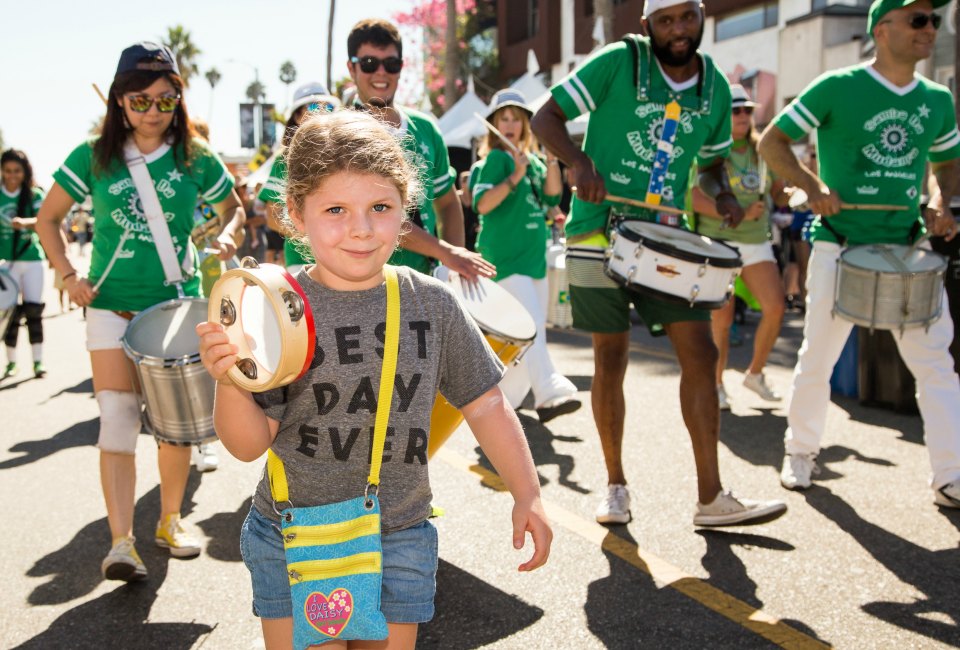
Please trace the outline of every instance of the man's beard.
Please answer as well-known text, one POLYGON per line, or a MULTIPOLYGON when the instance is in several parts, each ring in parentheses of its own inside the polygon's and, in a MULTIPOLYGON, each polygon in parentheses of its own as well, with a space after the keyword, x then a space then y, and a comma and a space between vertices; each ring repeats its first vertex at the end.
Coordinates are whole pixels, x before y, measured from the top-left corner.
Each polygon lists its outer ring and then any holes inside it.
POLYGON ((705 23, 701 23, 701 28, 696 38, 691 41, 686 54, 682 55, 676 55, 672 53, 669 42, 665 45, 661 45, 657 38, 651 30, 650 37, 651 48, 656 58, 664 65, 671 67, 681 67, 687 65, 694 57, 701 43, 704 33, 705 23))

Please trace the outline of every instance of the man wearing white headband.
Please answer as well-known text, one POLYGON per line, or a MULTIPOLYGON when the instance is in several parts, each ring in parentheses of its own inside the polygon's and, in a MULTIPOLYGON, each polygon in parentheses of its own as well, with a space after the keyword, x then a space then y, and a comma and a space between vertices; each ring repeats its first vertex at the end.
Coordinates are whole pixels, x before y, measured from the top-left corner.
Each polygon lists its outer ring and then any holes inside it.
MULTIPOLYGON (((876 43, 876 59, 867 63, 829 72, 815 80, 779 114, 763 134, 759 150, 776 173, 806 192, 811 210, 820 216, 812 226, 813 253, 809 261, 804 335, 791 390, 781 482, 787 489, 807 489, 818 470, 817 459, 826 423, 830 374, 854 325, 833 315, 838 259, 846 246, 869 244, 917 244, 925 231, 951 239, 957 230, 949 205, 960 180, 960 139, 950 90, 915 73, 916 64, 932 54, 941 16, 933 11, 949 0, 876 0, 870 8, 867 30, 876 43), (799 163, 789 145, 816 130, 820 177, 799 163), (921 212, 921 192, 929 192, 928 206, 921 212), (851 209, 850 204, 873 205, 872 209, 851 209), (924 183, 928 161, 932 170, 925 188, 924 183)), ((895 333, 894 339, 907 366, 916 379, 917 397, 932 469, 930 482, 937 506, 960 509, 960 386, 948 348, 953 339, 954 324, 941 296, 941 317, 927 328, 918 326, 895 333)))
POLYGON ((744 215, 731 189, 722 164, 731 146, 731 94, 727 79, 708 56, 698 51, 704 28, 703 4, 679 0, 647 0, 642 25, 645 36, 631 35, 600 50, 551 89, 552 96, 532 120, 535 135, 570 167, 577 187, 567 228, 567 265, 574 326, 592 333, 595 364, 591 403, 605 459, 609 485, 595 516, 600 523, 626 523, 631 520, 630 499, 621 457, 626 405, 622 386, 628 363, 631 304, 654 335, 668 335, 681 367, 680 408, 691 439, 698 478, 698 498, 693 525, 714 526, 754 523, 780 516, 787 507, 781 502, 738 499, 722 488, 718 464, 719 412, 715 378, 718 353, 712 339, 709 309, 669 301, 622 286, 605 276, 603 259, 615 218, 650 221, 686 227, 685 219, 651 210, 629 210, 606 200, 607 194, 681 206, 687 193, 690 168, 697 163, 721 214, 735 228, 744 215), (564 124, 584 113, 591 114, 582 151, 573 143, 564 124))

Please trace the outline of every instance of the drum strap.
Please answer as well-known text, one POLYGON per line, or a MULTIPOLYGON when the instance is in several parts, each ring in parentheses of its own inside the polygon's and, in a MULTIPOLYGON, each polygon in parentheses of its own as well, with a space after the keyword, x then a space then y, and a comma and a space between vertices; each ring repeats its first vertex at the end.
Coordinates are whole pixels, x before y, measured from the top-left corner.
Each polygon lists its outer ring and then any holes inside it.
MULTIPOLYGON (((369 475, 367 481, 369 485, 378 486, 387 426, 394 389, 399 342, 399 325, 400 315, 399 286, 396 269, 389 265, 383 267, 386 283, 387 300, 386 311, 386 332, 382 367, 375 420, 374 435, 369 475)), ((271 449, 268 453, 267 469, 272 495, 275 503, 289 502, 289 492, 283 462, 271 449)))
POLYGON ((178 264, 178 258, 161 204, 158 197, 144 157, 131 139, 124 147, 125 163, 128 169, 140 199, 150 231, 162 265, 167 284, 180 284, 185 280, 184 275, 191 275, 186 271, 192 268, 193 262, 188 244, 183 264, 178 264))

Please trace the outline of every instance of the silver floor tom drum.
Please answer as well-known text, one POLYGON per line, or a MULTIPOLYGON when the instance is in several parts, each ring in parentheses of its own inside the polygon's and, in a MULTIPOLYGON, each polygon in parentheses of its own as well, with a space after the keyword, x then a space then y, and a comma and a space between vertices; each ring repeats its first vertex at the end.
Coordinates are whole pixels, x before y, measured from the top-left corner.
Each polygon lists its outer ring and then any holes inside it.
POLYGON ((134 362, 146 408, 145 426, 156 438, 167 443, 185 446, 199 443, 216 438, 213 423, 213 410, 215 382, 202 365, 199 352, 199 338, 194 330, 197 325, 207 320, 208 300, 196 298, 184 298, 162 302, 139 313, 129 324, 121 341, 124 351, 134 362))
POLYGON ((605 272, 613 279, 624 287, 643 292, 668 301, 685 303, 692 307, 715 309, 722 307, 732 293, 735 281, 743 264, 738 251, 725 243, 679 228, 641 221, 621 221, 612 231, 605 259, 605 272))
POLYGON ((928 327, 940 317, 945 273, 949 263, 945 257, 928 249, 891 244, 872 244, 852 247, 842 252, 839 259, 836 282, 834 313, 851 322, 875 330, 902 330, 915 327, 928 327))

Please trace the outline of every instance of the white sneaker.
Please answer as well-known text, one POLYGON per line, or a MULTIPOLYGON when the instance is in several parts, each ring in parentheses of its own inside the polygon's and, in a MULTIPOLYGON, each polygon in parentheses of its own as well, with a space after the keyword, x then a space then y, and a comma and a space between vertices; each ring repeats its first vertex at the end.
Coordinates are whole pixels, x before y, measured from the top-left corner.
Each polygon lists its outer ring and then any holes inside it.
POLYGON ((729 491, 723 491, 709 504, 698 503, 693 522, 695 526, 724 526, 751 523, 761 523, 773 520, 785 513, 787 508, 786 504, 779 500, 759 501, 747 499, 738 499, 729 491))
POLYGON ((763 399, 767 401, 780 401, 783 397, 771 388, 766 381, 765 375, 761 373, 754 374, 749 372, 745 374, 743 386, 756 393, 763 399))
POLYGON ((820 469, 816 462, 816 454, 788 454, 784 456, 780 478, 782 486, 791 490, 801 490, 812 486, 811 476, 820 474, 820 469))
POLYGON ((935 490, 935 496, 934 503, 939 506, 954 508, 960 508, 960 479, 947 484, 935 490))
POLYGON ((723 411, 727 411, 731 410, 731 405, 729 401, 727 393, 722 385, 718 385, 717 388, 718 400, 719 406, 719 410, 723 411))
POLYGON ((191 458, 191 463, 196 466, 198 471, 203 472, 215 471, 219 465, 219 457, 211 444, 200 444, 192 447, 191 458))
POLYGON ((631 520, 630 505, 630 495, 626 486, 621 484, 613 484, 607 486, 607 494, 596 510, 596 522, 604 524, 610 523, 625 524, 631 520))
POLYGON ((146 577, 147 571, 134 546, 135 538, 131 536, 122 538, 113 546, 102 562, 101 569, 104 578, 108 580, 136 581, 146 577))

